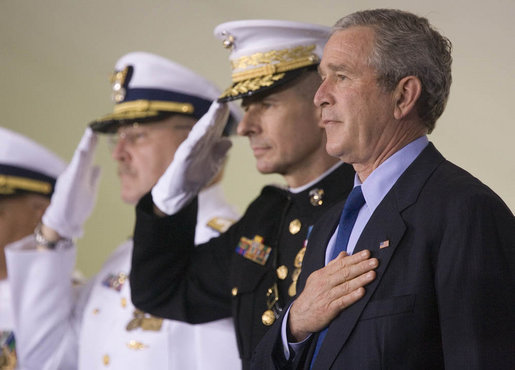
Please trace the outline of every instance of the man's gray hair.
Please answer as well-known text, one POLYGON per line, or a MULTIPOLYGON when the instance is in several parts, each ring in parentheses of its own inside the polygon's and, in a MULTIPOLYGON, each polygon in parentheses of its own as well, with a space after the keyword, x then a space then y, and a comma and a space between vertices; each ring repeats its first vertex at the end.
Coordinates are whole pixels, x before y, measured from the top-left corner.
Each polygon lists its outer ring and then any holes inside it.
POLYGON ((450 41, 434 29, 429 23, 427 19, 404 11, 389 9, 376 9, 357 12, 344 17, 337 22, 333 28, 333 33, 345 29, 356 26, 362 26, 371 27, 375 32, 375 44, 368 61, 369 65, 377 71, 379 85, 389 91, 394 90, 400 80, 407 76, 415 76, 420 79, 422 86, 422 91, 416 107, 419 115, 430 132, 434 129, 436 121, 443 112, 447 101, 452 80, 451 71, 452 58, 451 53, 452 45, 450 41))

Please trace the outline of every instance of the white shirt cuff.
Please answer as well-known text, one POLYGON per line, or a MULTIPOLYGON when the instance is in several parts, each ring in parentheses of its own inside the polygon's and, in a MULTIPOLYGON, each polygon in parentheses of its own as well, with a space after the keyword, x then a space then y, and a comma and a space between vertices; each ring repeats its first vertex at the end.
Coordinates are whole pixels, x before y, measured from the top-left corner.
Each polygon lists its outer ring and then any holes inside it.
POLYGON ((293 356, 295 357, 297 353, 300 353, 306 343, 311 336, 311 334, 301 342, 288 342, 287 337, 287 326, 290 308, 291 308, 291 304, 287 310, 283 318, 281 329, 281 337, 283 346, 283 350, 284 354, 286 360, 289 360, 291 355, 290 352, 290 348, 294 351, 293 356))

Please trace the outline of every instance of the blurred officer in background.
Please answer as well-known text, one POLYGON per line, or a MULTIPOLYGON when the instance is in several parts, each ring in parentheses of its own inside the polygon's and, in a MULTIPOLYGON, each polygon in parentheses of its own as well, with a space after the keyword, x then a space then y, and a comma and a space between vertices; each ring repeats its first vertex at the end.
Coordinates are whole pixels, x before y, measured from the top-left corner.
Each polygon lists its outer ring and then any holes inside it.
POLYGON ((4 251, 6 245, 33 233, 35 228, 40 222, 43 214, 50 203, 57 177, 65 168, 66 163, 53 153, 31 140, 19 134, 4 128, 0 127, 0 369, 14 369, 16 365, 15 338, 13 331, 15 325, 12 309, 11 294, 8 284, 6 263, 4 251))
MULTIPOLYGON (((98 168, 92 164, 98 133, 111 133, 112 156, 118 163, 122 200, 133 205, 152 187, 174 158, 175 151, 219 94, 219 90, 206 80, 183 66, 149 53, 137 52, 125 55, 117 62, 112 79, 114 112, 92 123, 84 135, 69 166, 59 179, 50 206, 44 215, 42 227, 37 229, 36 238, 30 236, 10 246, 8 253, 8 267, 11 274, 20 362, 22 368, 53 369, 97 369, 105 366, 114 369, 233 369, 239 366, 232 319, 221 320, 206 325, 196 326, 161 319, 136 309, 131 303, 129 280, 132 240, 128 240, 117 248, 100 271, 74 296, 68 277, 74 267, 76 250, 72 240, 81 236, 83 224, 93 208, 99 174, 98 168)), ((219 175, 199 193, 198 222, 194 234, 195 243, 205 242, 227 228, 239 216, 225 201, 219 183, 219 175)))

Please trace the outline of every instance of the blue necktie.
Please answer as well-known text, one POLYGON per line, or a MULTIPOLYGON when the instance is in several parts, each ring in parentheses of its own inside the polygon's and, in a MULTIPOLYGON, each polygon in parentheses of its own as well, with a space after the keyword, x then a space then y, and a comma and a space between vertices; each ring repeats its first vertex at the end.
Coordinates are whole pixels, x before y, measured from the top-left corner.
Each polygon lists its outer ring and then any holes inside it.
MULTIPOLYGON (((351 232, 353 228, 360 210, 365 203, 365 200, 362 193, 361 186, 357 186, 353 188, 346 201, 340 218, 337 236, 334 248, 331 255, 331 260, 337 257, 341 251, 346 251, 351 232)), ((320 332, 312 359, 310 367, 311 368, 323 342, 328 329, 327 327, 320 332)))

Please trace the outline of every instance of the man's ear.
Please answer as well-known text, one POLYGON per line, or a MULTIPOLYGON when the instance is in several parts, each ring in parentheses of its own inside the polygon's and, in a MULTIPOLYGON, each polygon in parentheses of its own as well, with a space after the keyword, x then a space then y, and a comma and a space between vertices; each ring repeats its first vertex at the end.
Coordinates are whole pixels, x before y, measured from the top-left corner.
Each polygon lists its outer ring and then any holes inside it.
POLYGON ((405 117, 413 111, 420 96, 421 95, 422 87, 421 81, 415 76, 406 76, 399 81, 396 88, 394 92, 395 105, 394 112, 394 117, 399 120, 405 117))

